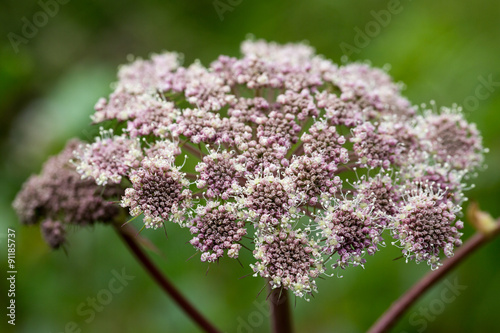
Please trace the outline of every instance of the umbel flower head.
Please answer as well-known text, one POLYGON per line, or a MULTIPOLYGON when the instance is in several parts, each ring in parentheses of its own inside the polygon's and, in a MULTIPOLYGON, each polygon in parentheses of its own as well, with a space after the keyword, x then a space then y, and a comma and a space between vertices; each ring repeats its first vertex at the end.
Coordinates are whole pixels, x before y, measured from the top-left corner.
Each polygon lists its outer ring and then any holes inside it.
POLYGON ((148 157, 143 160, 139 168, 131 171, 130 178, 133 186, 126 189, 125 194, 121 203, 123 207, 130 207, 130 213, 133 217, 144 213, 144 222, 146 227, 151 227, 155 228, 166 220, 171 220, 175 222, 180 222, 184 220, 187 210, 191 205, 191 191, 185 187, 189 186, 189 182, 180 171, 178 167, 174 166, 170 158, 164 158, 156 156, 152 158, 148 157))
POLYGON ((433 268, 439 267, 439 256, 442 251, 447 258, 453 256, 453 250, 455 246, 459 246, 463 243, 460 238, 463 234, 458 231, 463 228, 463 221, 456 221, 456 214, 461 208, 454 205, 450 199, 444 199, 440 193, 433 193, 431 189, 419 187, 405 193, 406 198, 405 203, 400 206, 399 213, 396 217, 393 230, 394 236, 401 247, 404 255, 408 260, 413 258, 417 262, 425 261, 433 268))
MULTIPOLYGON (((193 237, 190 243, 200 253, 202 261, 213 262, 224 256, 239 258, 239 252, 250 249, 256 260, 250 264, 254 273, 267 279, 273 288, 289 289, 301 298, 316 291, 315 279, 336 269, 367 265, 368 258, 384 246, 384 235, 393 235, 407 260, 428 263, 433 269, 438 267, 442 256, 453 256, 453 249, 460 244, 462 222, 456 221, 460 205, 466 198, 462 192, 471 185, 464 183, 482 166, 484 149, 477 128, 466 121, 459 106, 434 111, 413 106, 401 93, 402 85, 394 82, 387 72, 364 63, 337 65, 321 56, 306 44, 280 44, 250 39, 241 43, 241 57, 222 56, 205 66, 199 61, 183 67, 180 54, 168 52, 154 55, 148 60, 138 59, 120 68, 114 92, 97 102, 92 120, 104 128, 113 125, 115 132, 103 129, 100 137, 78 149, 74 156, 76 169, 85 180, 92 179, 99 185, 116 184, 126 188, 120 204, 133 216, 141 216, 146 228, 155 228, 173 222, 190 231, 193 237)), ((63 231, 57 223, 50 221, 45 225, 55 242, 63 231)), ((29 212, 19 211, 28 221, 33 220, 29 212)))

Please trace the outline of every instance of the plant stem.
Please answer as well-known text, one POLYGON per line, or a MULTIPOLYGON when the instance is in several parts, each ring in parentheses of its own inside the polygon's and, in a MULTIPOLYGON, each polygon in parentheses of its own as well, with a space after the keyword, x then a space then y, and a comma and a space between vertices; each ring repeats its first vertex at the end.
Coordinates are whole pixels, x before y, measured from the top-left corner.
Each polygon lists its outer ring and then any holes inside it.
POLYGON ((188 143, 185 143, 181 148, 186 150, 187 152, 191 153, 194 157, 202 159, 205 154, 196 148, 192 146, 188 143))
POLYGON ((304 152, 304 145, 302 141, 296 148, 293 152, 290 153, 290 157, 294 155, 297 155, 298 156, 303 154, 304 152))
MULTIPOLYGON (((271 331, 274 333, 292 333, 293 331, 291 319, 291 315, 289 298, 289 294, 287 290, 280 288, 270 290, 269 300, 271 320, 271 331)), ((270 284, 268 288, 271 288, 270 284)))
POLYGON ((135 257, 158 285, 172 298, 193 321, 197 323, 200 328, 205 332, 214 333, 219 333, 219 330, 214 327, 175 287, 162 273, 143 250, 137 243, 135 235, 137 231, 128 225, 122 227, 115 224, 114 227, 117 233, 128 247, 135 257))
POLYGON ((336 170, 334 174, 336 175, 340 174, 344 172, 351 171, 353 171, 353 168, 358 166, 359 165, 355 163, 351 163, 340 167, 336 170))
POLYGON ((387 332, 393 327, 400 318, 423 294, 460 263, 469 255, 492 239, 500 233, 500 220, 497 220, 496 227, 492 232, 487 235, 479 231, 464 243, 456 252, 454 256, 444 261, 442 266, 438 269, 430 272, 415 284, 404 294, 396 301, 389 308, 373 325, 368 332, 373 333, 387 332))
POLYGON ((198 178, 198 176, 192 173, 186 172, 185 173, 185 177, 190 180, 197 180, 198 178))

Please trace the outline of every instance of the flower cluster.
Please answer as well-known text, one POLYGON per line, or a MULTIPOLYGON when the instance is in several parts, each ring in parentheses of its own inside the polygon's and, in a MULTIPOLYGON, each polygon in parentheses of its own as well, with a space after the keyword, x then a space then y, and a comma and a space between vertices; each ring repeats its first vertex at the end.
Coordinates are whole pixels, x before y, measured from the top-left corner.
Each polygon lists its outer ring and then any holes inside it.
POLYGON ((77 171, 82 175, 82 178, 93 178, 98 185, 105 185, 109 182, 114 183, 120 183, 122 176, 126 175, 129 169, 139 166, 139 162, 142 156, 139 140, 127 138, 125 135, 113 136, 113 130, 106 131, 101 128, 101 137, 97 137, 95 142, 91 144, 81 145, 75 154, 77 171))
POLYGON ((146 227, 158 228, 165 220, 171 220, 180 223, 185 219, 188 210, 191 206, 191 192, 187 187, 190 183, 173 163, 171 159, 166 159, 159 157, 148 158, 143 159, 140 167, 132 171, 130 175, 130 179, 132 187, 126 189, 125 194, 121 203, 122 207, 130 207, 130 213, 133 217, 144 213, 144 223, 146 227))
MULTIPOLYGON (((253 251, 255 262, 251 264, 254 273, 268 279, 272 287, 289 289, 301 297, 316 291, 315 279, 330 269, 364 266, 368 255, 373 255, 385 244, 382 235, 393 235, 407 260, 423 261, 436 268, 442 255, 450 257, 460 241, 462 222, 455 222, 459 206, 465 199, 466 180, 482 165, 484 149, 477 128, 465 120, 460 107, 444 108, 436 112, 413 106, 401 93, 403 85, 394 82, 387 72, 364 63, 337 65, 319 55, 309 45, 268 43, 262 40, 245 40, 241 47, 242 57, 221 56, 206 67, 199 62, 183 67, 177 53, 155 54, 148 60, 139 59, 120 68, 114 92, 97 102, 92 120, 104 127, 110 120, 121 132, 104 131, 94 142, 83 146, 74 154, 76 169, 84 179, 93 178, 98 185, 117 184, 126 188, 121 204, 133 216, 142 216, 146 227, 156 228, 171 221, 189 229, 194 237, 190 243, 201 255, 201 261, 213 262, 225 255, 235 259, 244 247, 253 251)), ((56 243, 63 231, 57 223, 47 221, 45 234, 56 243)), ((29 210, 21 213, 31 219, 29 210)), ((27 196, 24 203, 33 205, 27 196)))
POLYGON ((283 287, 292 290, 296 296, 301 297, 316 290, 315 278, 324 272, 319 245, 312 239, 308 238, 306 233, 299 229, 288 232, 284 230, 265 236, 259 237, 256 241, 254 256, 257 260, 256 264, 251 266, 255 273, 255 276, 259 275, 270 280, 271 286, 274 288, 283 287))
POLYGON ((244 185, 235 187, 238 194, 237 201, 242 209, 245 209, 249 220, 255 223, 262 232, 272 232, 276 229, 286 228, 293 217, 295 217, 299 203, 299 198, 293 182, 293 178, 287 176, 281 177, 277 172, 276 176, 271 168, 266 168, 263 173, 259 173, 252 178, 248 179, 244 185))
POLYGON ((373 255, 378 249, 378 245, 382 240, 380 234, 383 230, 381 226, 373 215, 371 205, 361 205, 358 198, 354 199, 334 199, 330 202, 324 202, 325 211, 315 219, 320 230, 320 236, 325 239, 324 252, 329 255, 338 254, 338 258, 333 267, 338 267, 345 268, 350 264, 354 266, 362 265, 367 261, 363 257, 366 253, 373 255))
POLYGON ((234 205, 230 203, 221 205, 219 201, 210 201, 204 206, 198 206, 197 215, 192 222, 193 226, 190 229, 191 233, 197 235, 189 242, 196 248, 203 252, 200 260, 212 262, 223 256, 225 249, 229 257, 233 258, 237 258, 241 245, 239 243, 247 232, 245 226, 245 222, 237 217, 234 205))
POLYGON ((40 222, 41 231, 44 238, 52 248, 57 248, 65 243, 66 226, 71 224, 81 226, 89 225, 98 221, 103 222, 110 222, 123 213, 118 206, 109 201, 118 199, 123 193, 123 189, 117 185, 97 186, 95 179, 83 179, 70 161, 73 157, 73 153, 80 154, 79 148, 83 144, 77 140, 71 140, 60 154, 49 159, 44 165, 40 175, 31 176, 18 194, 14 201, 13 205, 22 223, 27 224, 35 224, 40 222))
POLYGON ((388 225, 398 211, 398 204, 401 198, 399 187, 393 179, 387 174, 380 173, 372 177, 367 177, 363 176, 359 181, 354 184, 354 187, 359 199, 365 205, 372 208, 371 215, 376 216, 379 224, 386 226, 388 225))
POLYGON ((453 250, 455 246, 459 246, 463 243, 460 239, 462 234, 458 230, 463 228, 463 221, 456 221, 456 213, 460 211, 460 207, 453 205, 452 200, 444 200, 439 193, 433 193, 433 191, 427 188, 423 187, 415 190, 411 190, 405 193, 407 203, 402 205, 395 221, 393 230, 394 236, 401 247, 404 255, 408 259, 414 259, 417 263, 423 261, 427 262, 432 268, 436 268, 440 265, 439 260, 439 256, 442 251, 447 258, 453 256, 453 250))
POLYGON ((200 175, 196 182, 197 187, 200 189, 207 188, 206 195, 209 198, 219 197, 226 200, 232 195, 234 186, 238 184, 238 181, 243 175, 245 168, 237 159, 233 158, 234 150, 232 154, 226 151, 221 152, 214 152, 208 155, 204 156, 202 162, 197 164, 196 170, 200 175))

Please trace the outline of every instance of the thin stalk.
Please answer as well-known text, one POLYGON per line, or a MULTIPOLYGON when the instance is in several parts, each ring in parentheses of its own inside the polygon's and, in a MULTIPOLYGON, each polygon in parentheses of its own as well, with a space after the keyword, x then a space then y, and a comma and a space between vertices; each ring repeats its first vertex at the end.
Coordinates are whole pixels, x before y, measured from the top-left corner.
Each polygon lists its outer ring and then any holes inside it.
POLYGON ((185 177, 190 180, 197 180, 198 178, 199 177, 195 174, 187 172, 185 172, 185 177))
POLYGON ((483 246, 500 233, 500 220, 497 220, 496 227, 488 234, 478 232, 465 242, 456 252, 453 257, 449 258, 444 261, 442 266, 438 269, 430 272, 421 279, 396 301, 390 307, 373 325, 368 332, 373 333, 388 332, 408 309, 433 286, 449 272, 475 251, 483 246))
POLYGON ((190 303, 162 273, 138 244, 134 236, 137 233, 135 229, 128 225, 121 227, 115 224, 114 227, 117 233, 124 242, 135 257, 158 285, 162 288, 165 293, 172 298, 177 305, 199 326, 202 331, 210 333, 219 333, 220 331, 216 328, 190 303))
POLYGON ((350 163, 352 164, 347 164, 338 168, 334 173, 336 175, 340 174, 344 172, 351 171, 353 171, 353 168, 358 166, 358 164, 354 163, 350 163))
POLYGON ((180 148, 184 149, 189 152, 197 158, 203 159, 203 157, 205 154, 196 148, 192 146, 188 143, 186 143, 180 148))
MULTIPOLYGON (((304 206, 302 207, 300 207, 300 209, 304 214, 312 219, 316 218, 313 216, 313 212, 309 211, 306 206, 305 208, 304 206)), ((321 205, 320 207, 322 208, 321 205)))
POLYGON ((293 331, 291 314, 288 290, 282 288, 272 289, 269 284, 270 291, 270 295, 268 296, 270 308, 271 322, 271 332, 276 333, 292 333, 293 331))
POLYGON ((290 156, 296 155, 298 156, 303 154, 304 152, 304 145, 302 141, 293 152, 291 152, 290 156))

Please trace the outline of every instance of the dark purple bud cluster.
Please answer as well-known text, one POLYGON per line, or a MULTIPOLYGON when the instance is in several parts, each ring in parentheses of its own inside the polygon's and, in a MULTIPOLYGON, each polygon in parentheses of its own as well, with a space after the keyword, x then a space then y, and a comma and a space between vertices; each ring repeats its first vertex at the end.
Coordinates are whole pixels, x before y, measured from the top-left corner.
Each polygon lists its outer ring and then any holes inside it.
POLYGON ((401 194, 398 185, 395 185, 395 181, 388 175, 378 174, 374 177, 362 177, 358 182, 353 185, 361 201, 372 209, 372 215, 377 217, 378 221, 378 224, 388 226, 394 218, 398 210, 398 206, 401 199, 401 194))
POLYGON ((400 245, 404 255, 409 260, 414 260, 418 263, 423 261, 428 263, 432 269, 438 268, 440 264, 440 255, 442 251, 447 258, 453 256, 453 248, 462 244, 460 237, 463 235, 458 231, 463 228, 463 221, 456 221, 456 213, 460 212, 460 207, 455 206, 451 200, 443 200, 442 196, 438 193, 434 193, 429 188, 421 187, 418 189, 406 192, 406 204, 400 206, 400 210, 394 224, 393 232, 397 241, 393 243, 400 245))
POLYGON ((291 163, 285 170, 285 172, 290 178, 295 180, 295 185, 300 193, 304 195, 305 204, 306 203, 311 206, 316 206, 319 202, 319 196, 322 194, 327 194, 333 196, 341 191, 342 181, 339 176, 335 176, 335 172, 337 168, 335 163, 326 163, 324 155, 317 153, 312 156, 303 155, 295 157, 291 162, 291 163))
POLYGON ((66 230, 65 226, 62 222, 53 220, 49 218, 43 221, 40 225, 42 235, 44 239, 51 248, 56 249, 65 243, 66 230))
POLYGON ((351 200, 346 199, 340 200, 334 200, 325 206, 325 210, 322 215, 316 218, 321 237, 325 237, 325 253, 329 255, 338 254, 338 258, 333 267, 338 267, 345 268, 350 264, 354 266, 362 265, 367 261, 364 257, 365 254, 373 255, 378 249, 378 244, 382 242, 381 233, 383 229, 372 212, 372 206, 361 204, 359 198, 351 200))
POLYGON ((210 198, 219 197, 224 200, 229 199, 233 194, 234 185, 238 185, 238 179, 242 179, 245 169, 243 165, 233 158, 234 150, 231 154, 224 150, 223 152, 215 152, 209 155, 203 156, 203 161, 197 164, 196 171, 200 173, 199 178, 196 183, 197 187, 201 189, 206 188, 206 197, 210 198))
POLYGON ((302 297, 309 294, 317 289, 314 279, 324 272, 321 255, 318 244, 314 240, 310 239, 306 233, 299 229, 287 232, 283 230, 257 239, 254 255, 257 260, 255 264, 251 266, 255 272, 255 276, 259 275, 270 280, 270 282, 273 288, 283 287, 293 291, 295 295, 302 297))
POLYGON ((239 243, 247 232, 245 226, 245 222, 237 217, 235 206, 229 203, 222 205, 216 201, 210 201, 204 206, 200 206, 197 210, 197 215, 193 220, 190 229, 192 234, 197 235, 189 242, 196 248, 202 252, 201 256, 201 260, 211 262, 215 261, 224 255, 224 250, 227 250, 227 255, 232 258, 237 258, 241 247, 239 243))
POLYGON ((309 131, 303 134, 301 139, 304 145, 304 152, 309 155, 316 153, 321 154, 324 158, 326 163, 334 163, 334 165, 346 164, 349 160, 348 150, 342 147, 346 142, 345 137, 339 134, 335 126, 330 126, 324 121, 319 120, 315 122, 309 129, 309 131))
POLYGON ((130 213, 133 217, 144 213, 144 223, 147 228, 156 228, 162 225, 164 220, 170 220, 177 223, 181 223, 185 220, 188 210, 191 206, 191 192, 188 188, 189 182, 180 170, 172 164, 172 160, 159 157, 145 158, 138 169, 131 171, 130 178, 133 186, 126 189, 122 202, 122 207, 130 207, 130 213))
POLYGON ((384 132, 382 126, 376 123, 365 122, 356 127, 352 131, 353 135, 351 139, 353 143, 353 149, 358 159, 357 161, 361 167, 367 167, 374 168, 381 167, 384 169, 389 169, 391 165, 396 164, 397 158, 401 153, 401 147, 398 143, 397 137, 388 134, 384 132))
POLYGON ((257 224, 262 232, 272 232, 277 228, 287 227, 289 220, 295 216, 300 199, 296 190, 292 178, 287 176, 280 177, 274 174, 272 169, 265 169, 263 173, 257 174, 254 178, 250 178, 244 186, 236 186, 237 191, 238 201, 242 209, 248 210, 247 213, 249 219, 257 224))
POLYGON ((49 159, 43 167, 41 174, 31 176, 17 196, 13 205, 22 223, 27 224, 35 224, 40 222, 42 234, 49 245, 56 249, 65 242, 65 225, 70 224, 82 226, 93 224, 98 221, 103 222, 110 222, 123 213, 119 206, 109 201, 118 199, 123 193, 123 189, 116 185, 98 186, 94 179, 82 179, 80 174, 76 172, 74 165, 70 163, 73 153, 82 144, 77 140, 71 140, 60 154, 49 159))

